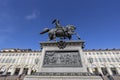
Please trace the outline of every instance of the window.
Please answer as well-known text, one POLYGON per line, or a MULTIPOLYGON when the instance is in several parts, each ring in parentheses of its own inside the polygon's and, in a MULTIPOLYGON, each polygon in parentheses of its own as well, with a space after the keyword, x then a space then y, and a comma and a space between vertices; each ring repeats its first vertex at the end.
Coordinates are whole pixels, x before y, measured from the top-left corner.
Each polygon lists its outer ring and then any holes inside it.
POLYGON ((116 52, 116 54, 119 54, 119 52, 116 52))
POLYGON ((9 59, 8 63, 11 63, 12 59, 9 59))
POLYGON ((18 53, 16 53, 16 56, 18 56, 18 53))
POLYGON ((111 53, 114 55, 115 53, 116 52, 111 53))
POLYGON ((98 55, 99 55, 98 51, 97 54, 98 55))
POLYGON ((0 57, 0 63, 2 59, 0 57))
POLYGON ((104 58, 102 58, 104 63, 105 61, 106 63, 106 59, 104 58))
POLYGON ((14 53, 11 55, 14 56, 14 53))
POLYGON ((102 55, 104 53, 101 52, 100 54, 102 55))
POLYGON ((38 64, 39 60, 37 57, 34 62, 36 63, 34 64, 38 64))
POLYGON ((14 59, 13 58, 12 63, 14 63, 16 59, 14 59))
POLYGON ((33 56, 35 56, 35 53, 33 53, 33 56))
POLYGON ((11 54, 8 55, 11 56, 11 54))
POLYGON ((8 54, 5 55, 8 56, 8 54))
POLYGON ((24 56, 26 54, 21 54, 24 56))
POLYGON ((4 56, 4 54, 1 55, 4 56))
POLYGON ((111 62, 110 58, 107 58, 108 62, 111 62))
POLYGON ((30 55, 31 56, 32 56, 31 52, 30 55))
POLYGON ((111 55, 110 51, 108 54, 111 55))
POLYGON ((117 62, 120 62, 119 58, 115 58, 117 62))
POLYGON ((98 62, 97 58, 94 58, 94 61, 97 62, 98 62))
POLYGON ((21 56, 20 52, 19 55, 20 56, 21 56))
POLYGON ((90 51, 89 54, 90 55, 91 55, 90 51))
POLYGON ((2 59, 1 63, 4 63, 5 59, 6 58, 2 59))
POLYGON ((94 55, 95 55, 94 51, 93 54, 94 55))
POLYGON ((8 57, 6 60, 5 58, 5 63, 9 62, 8 61, 8 57))
POLYGON ((104 52, 105 55, 108 53, 104 52))
POLYGON ((93 63, 93 58, 88 58, 88 62, 90 63, 93 63))
POLYGON ((102 62, 102 60, 103 59, 99 58, 99 61, 102 62))
POLYGON ((111 58, 114 63, 115 61, 115 59, 113 58, 111 58))

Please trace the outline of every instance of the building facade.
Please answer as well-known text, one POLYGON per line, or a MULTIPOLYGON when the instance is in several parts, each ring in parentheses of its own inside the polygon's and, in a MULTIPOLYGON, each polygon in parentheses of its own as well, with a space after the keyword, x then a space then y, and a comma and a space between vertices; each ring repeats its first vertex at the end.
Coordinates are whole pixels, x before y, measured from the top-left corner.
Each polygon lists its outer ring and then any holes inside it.
POLYGON ((0 73, 3 74, 17 75, 24 74, 22 73, 27 74, 28 74, 28 75, 32 73, 32 72, 36 72, 38 68, 38 64, 37 66, 39 60, 40 52, 41 51, 33 51, 30 49, 21 49, 23 50, 17 49, 4 49, 6 50, 1 50, 0 55, 0 73))
POLYGON ((94 50, 84 50, 84 53, 86 58, 84 59, 86 59, 85 64, 86 62, 87 69, 88 71, 95 74, 99 74, 99 73, 103 75, 108 75, 106 74, 115 75, 120 75, 120 49, 109 49, 101 50, 103 49, 96 50, 92 49, 94 50))
MULTIPOLYGON (((33 51, 30 49, 4 49, 0 51, 0 74, 3 75, 7 74, 12 75, 17 75, 24 74, 29 75, 33 73, 38 71, 38 66, 39 68, 38 64, 40 63, 41 51, 33 51)), ((85 57, 85 64, 87 68, 88 72, 95 74, 99 74, 106 75, 108 74, 113 75, 120 75, 120 49, 109 49, 101 50, 103 49, 96 50, 92 49, 94 50, 83 50, 83 53, 85 57)))

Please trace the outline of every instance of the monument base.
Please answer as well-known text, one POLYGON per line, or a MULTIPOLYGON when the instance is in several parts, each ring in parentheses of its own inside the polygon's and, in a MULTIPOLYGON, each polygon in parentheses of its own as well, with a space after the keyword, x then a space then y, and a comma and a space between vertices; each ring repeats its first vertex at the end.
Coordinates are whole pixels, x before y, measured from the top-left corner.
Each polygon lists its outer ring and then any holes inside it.
POLYGON ((84 57, 85 58, 83 53, 84 41, 80 40, 76 41, 72 41, 60 42, 41 42, 40 45, 41 43, 42 52, 40 58, 39 67, 38 72, 35 73, 31 75, 26 76, 24 79, 25 80, 101 80, 103 79, 99 76, 96 76, 88 72, 86 67, 85 65, 85 61, 84 57))

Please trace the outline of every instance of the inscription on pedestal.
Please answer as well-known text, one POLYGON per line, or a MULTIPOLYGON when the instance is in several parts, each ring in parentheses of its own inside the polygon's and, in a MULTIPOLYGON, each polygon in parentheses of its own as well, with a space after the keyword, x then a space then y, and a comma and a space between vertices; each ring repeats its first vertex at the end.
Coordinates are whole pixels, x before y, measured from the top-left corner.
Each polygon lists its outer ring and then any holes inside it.
POLYGON ((45 54, 43 65, 43 67, 82 67, 81 58, 79 52, 80 51, 46 51, 45 54))

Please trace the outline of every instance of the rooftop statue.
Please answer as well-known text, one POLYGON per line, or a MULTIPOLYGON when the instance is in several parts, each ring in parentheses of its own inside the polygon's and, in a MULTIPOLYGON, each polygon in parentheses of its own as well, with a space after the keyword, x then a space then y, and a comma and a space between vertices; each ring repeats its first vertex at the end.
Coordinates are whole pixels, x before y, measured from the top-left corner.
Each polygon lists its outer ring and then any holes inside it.
POLYGON ((63 40, 63 39, 67 39, 68 37, 69 40, 73 37, 71 36, 75 34, 76 35, 78 39, 80 39, 79 35, 75 32, 76 27, 72 25, 68 25, 65 27, 61 26, 59 21, 60 20, 56 19, 52 21, 52 24, 55 24, 55 28, 52 29, 46 28, 41 32, 39 33, 42 34, 47 33, 48 31, 49 40, 56 40, 57 37, 63 40))

